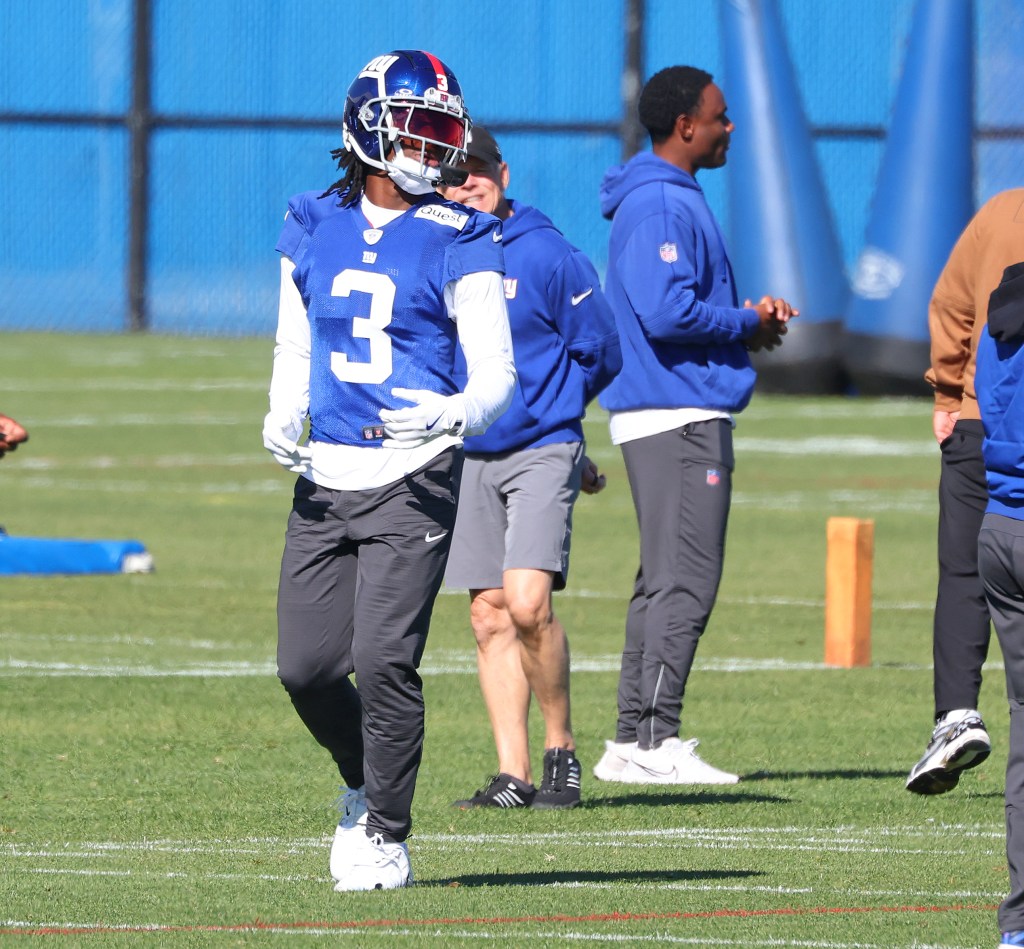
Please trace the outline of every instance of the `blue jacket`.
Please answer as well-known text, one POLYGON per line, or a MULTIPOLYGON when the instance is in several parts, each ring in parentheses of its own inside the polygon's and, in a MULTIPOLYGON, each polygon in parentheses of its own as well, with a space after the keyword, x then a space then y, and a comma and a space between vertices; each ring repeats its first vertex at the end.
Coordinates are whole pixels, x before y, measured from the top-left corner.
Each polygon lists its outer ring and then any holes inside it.
MULTIPOLYGON (((510 200, 513 214, 502 223, 505 270, 504 285, 518 379, 511 406, 481 435, 465 438, 466 452, 491 454, 583 439, 581 422, 587 403, 603 390, 622 365, 615 320, 601 292, 599 277, 589 260, 566 240, 549 219, 537 209, 510 200)), ((466 371, 459 351, 457 373, 466 371)))
POLYGON ((980 334, 976 356, 975 387, 985 432, 982 448, 985 461, 989 495, 986 511, 1024 521, 1024 322, 1024 276, 1018 276, 1018 286, 1011 285, 1006 278, 1016 268, 1008 268, 999 289, 993 293, 986 329, 980 334), (1004 305, 996 306, 1001 291, 1006 292, 1004 305))
POLYGON ((743 342, 759 324, 756 310, 738 308, 734 279, 721 232, 693 176, 647 151, 607 171, 601 186, 601 212, 612 221, 605 292, 616 319, 622 345, 623 369, 601 397, 601 405, 614 412, 649 408, 702 408, 738 412, 748 404, 756 376, 743 342))

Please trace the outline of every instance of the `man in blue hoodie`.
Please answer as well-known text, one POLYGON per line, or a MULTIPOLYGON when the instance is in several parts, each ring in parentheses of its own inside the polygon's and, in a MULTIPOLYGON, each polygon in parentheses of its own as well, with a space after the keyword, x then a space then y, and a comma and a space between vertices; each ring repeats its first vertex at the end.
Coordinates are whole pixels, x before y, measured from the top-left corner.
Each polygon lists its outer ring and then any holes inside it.
POLYGON ((640 565, 628 613, 619 682, 617 733, 593 772, 598 779, 640 784, 723 784, 737 782, 738 776, 712 767, 695 754, 696 740, 679 738, 681 703, 699 639, 711 613, 721 576, 733 470, 732 415, 747 406, 756 379, 747 350, 772 349, 780 343, 790 317, 798 313, 785 300, 768 297, 740 308, 723 237, 694 176, 700 169, 724 166, 732 128, 722 91, 707 72, 688 66, 674 66, 656 73, 644 87, 639 100, 639 119, 650 135, 653 148, 608 171, 601 187, 602 213, 612 220, 606 290, 622 342, 623 368, 600 399, 609 412, 612 442, 621 446, 639 523, 640 565))
POLYGON ((990 297, 987 331, 982 332, 977 345, 975 388, 984 428, 982 447, 989 497, 978 540, 978 562, 988 605, 1004 658, 1010 713, 1010 738, 1005 785, 1006 841, 1011 892, 999 907, 998 916, 1002 936, 1000 947, 1024 947, 1024 261, 1006 268, 1001 282, 990 297))
POLYGON ((587 404, 608 384, 622 364, 617 330, 593 266, 539 210, 504 197, 510 175, 494 137, 480 125, 471 130, 467 160, 458 167, 466 180, 441 189, 445 197, 502 219, 505 268, 504 284, 518 378, 511 407, 483 436, 468 437, 459 506, 445 580, 449 587, 470 589, 470 621, 476 637, 479 677, 498 751, 498 774, 472 797, 456 802, 456 806, 567 808, 579 803, 581 770, 571 726, 568 645, 564 629, 553 612, 551 591, 564 589, 568 570, 572 512, 579 491, 597 493, 605 481, 585 455, 581 421, 587 404), (534 788, 526 726, 532 692, 545 721, 545 747, 541 787, 534 788))

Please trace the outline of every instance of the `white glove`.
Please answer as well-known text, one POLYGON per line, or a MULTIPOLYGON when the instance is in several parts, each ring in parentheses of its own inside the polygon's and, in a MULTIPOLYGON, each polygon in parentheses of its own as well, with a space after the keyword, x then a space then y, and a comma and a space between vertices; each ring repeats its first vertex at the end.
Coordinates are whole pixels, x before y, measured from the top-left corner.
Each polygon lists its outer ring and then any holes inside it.
POLYGON ((428 390, 417 390, 394 388, 391 393, 396 397, 415 404, 406 408, 381 410, 380 417, 384 424, 385 439, 382 446, 389 448, 414 448, 443 435, 460 435, 465 425, 465 403, 461 392, 451 396, 444 396, 428 390))
POLYGON ((305 472, 311 463, 313 451, 311 447, 298 445, 297 440, 302 434, 302 422, 291 417, 270 412, 265 418, 263 432, 263 444, 280 465, 290 472, 299 473, 305 472))

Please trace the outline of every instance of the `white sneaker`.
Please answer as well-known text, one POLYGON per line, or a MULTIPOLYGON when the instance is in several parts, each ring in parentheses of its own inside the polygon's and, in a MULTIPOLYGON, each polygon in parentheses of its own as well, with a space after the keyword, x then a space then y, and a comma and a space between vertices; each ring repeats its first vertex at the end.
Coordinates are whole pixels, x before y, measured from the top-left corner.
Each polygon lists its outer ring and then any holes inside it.
POLYGON ((337 882, 334 889, 339 892, 398 888, 412 884, 413 878, 407 847, 404 842, 398 843, 385 842, 379 833, 370 838, 363 836, 363 842, 356 850, 348 870, 337 882))
POLYGON ((961 709, 948 712, 936 723, 930 740, 922 757, 912 769, 906 783, 907 789, 915 793, 928 795, 945 793, 956 786, 963 771, 974 767, 986 760, 991 751, 991 742, 982 719, 975 709, 961 709))
POLYGON ((342 794, 335 802, 341 816, 336 828, 330 855, 330 874, 336 880, 341 879, 351 868, 354 854, 366 836, 365 830, 367 810, 364 786, 357 789, 345 788, 342 794))
POLYGON ((623 774, 629 762, 633 752, 638 747, 636 742, 623 742, 605 741, 605 752, 593 769, 594 776, 603 781, 627 782, 623 774))
POLYGON ((684 742, 675 736, 664 740, 659 747, 645 750, 637 747, 624 771, 620 780, 634 784, 712 785, 733 784, 739 782, 739 776, 714 768, 699 757, 694 750, 699 743, 696 738, 684 742))

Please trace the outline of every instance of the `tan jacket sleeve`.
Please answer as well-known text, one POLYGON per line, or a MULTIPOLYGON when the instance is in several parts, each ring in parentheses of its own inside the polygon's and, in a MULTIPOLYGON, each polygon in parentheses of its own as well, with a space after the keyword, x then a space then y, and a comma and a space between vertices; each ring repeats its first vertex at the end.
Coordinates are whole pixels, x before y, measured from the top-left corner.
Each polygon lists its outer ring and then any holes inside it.
POLYGON ((935 391, 935 409, 954 413, 960 409, 965 383, 965 373, 972 358, 973 349, 972 338, 975 320, 974 283, 976 276, 979 238, 978 229, 978 216, 974 217, 958 239, 937 282, 929 305, 930 367, 924 377, 935 391))

